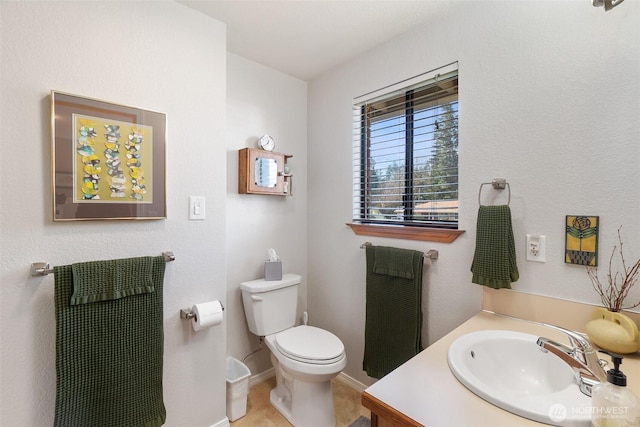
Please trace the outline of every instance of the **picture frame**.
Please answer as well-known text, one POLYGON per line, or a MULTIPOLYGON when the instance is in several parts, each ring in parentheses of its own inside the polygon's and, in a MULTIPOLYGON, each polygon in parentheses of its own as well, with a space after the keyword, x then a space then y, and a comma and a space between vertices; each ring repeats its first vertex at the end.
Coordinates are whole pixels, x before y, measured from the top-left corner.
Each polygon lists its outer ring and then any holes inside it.
POLYGON ((167 114, 56 91, 51 91, 52 153, 52 200, 54 221, 92 220, 133 220, 166 219, 166 115, 167 114))
POLYGON ((566 215, 565 222, 565 263, 596 267, 598 264, 598 233, 600 225, 598 216, 588 215, 566 215))

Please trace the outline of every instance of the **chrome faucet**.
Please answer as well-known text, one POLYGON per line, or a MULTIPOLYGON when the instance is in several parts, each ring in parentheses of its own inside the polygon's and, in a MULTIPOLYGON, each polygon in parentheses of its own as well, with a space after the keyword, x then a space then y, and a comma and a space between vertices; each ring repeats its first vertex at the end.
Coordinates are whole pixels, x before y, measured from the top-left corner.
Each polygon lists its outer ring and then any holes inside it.
POLYGON ((543 324, 544 326, 561 331, 567 335, 571 347, 559 343, 544 337, 539 337, 537 343, 541 351, 545 352, 550 352, 558 357, 570 366, 574 372, 581 392, 587 396, 591 396, 591 390, 593 386, 600 382, 606 382, 606 373, 603 366, 589 340, 584 336, 576 332, 550 324, 543 324))

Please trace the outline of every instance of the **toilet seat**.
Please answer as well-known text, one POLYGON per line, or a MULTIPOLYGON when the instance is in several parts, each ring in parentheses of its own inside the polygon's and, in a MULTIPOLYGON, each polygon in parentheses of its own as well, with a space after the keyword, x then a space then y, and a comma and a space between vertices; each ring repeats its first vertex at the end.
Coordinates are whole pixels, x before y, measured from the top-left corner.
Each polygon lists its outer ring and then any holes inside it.
POLYGON ((275 344, 278 350, 284 355, 292 359, 305 363, 320 365, 326 365, 334 363, 344 358, 344 346, 340 339, 330 332, 313 326, 302 325, 280 332, 275 335, 275 344))

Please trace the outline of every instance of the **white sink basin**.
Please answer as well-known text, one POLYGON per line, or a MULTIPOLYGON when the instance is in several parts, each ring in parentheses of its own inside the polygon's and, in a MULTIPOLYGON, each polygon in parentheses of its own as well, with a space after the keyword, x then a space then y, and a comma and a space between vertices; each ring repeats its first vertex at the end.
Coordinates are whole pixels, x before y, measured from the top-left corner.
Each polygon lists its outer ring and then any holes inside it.
POLYGON ((470 333, 460 337, 451 344, 448 353, 449 368, 459 381, 475 394, 496 406, 520 416, 539 422, 560 426, 591 426, 591 399, 580 391, 571 368, 556 356, 550 353, 543 353, 537 344, 538 336, 511 331, 488 330, 470 333))

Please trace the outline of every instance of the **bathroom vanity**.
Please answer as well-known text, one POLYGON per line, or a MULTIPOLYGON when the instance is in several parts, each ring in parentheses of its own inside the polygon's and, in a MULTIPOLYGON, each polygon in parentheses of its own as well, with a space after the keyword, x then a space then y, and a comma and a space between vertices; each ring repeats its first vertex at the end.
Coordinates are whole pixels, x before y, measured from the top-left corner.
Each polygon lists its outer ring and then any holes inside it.
MULTIPOLYGON (((552 339, 567 344, 566 336, 561 332, 530 321, 550 323, 580 331, 593 306, 529 295, 498 294, 486 291, 484 310, 362 392, 362 405, 371 410, 371 426, 435 426, 440 427, 475 426, 540 426, 544 424, 524 418, 499 408, 477 396, 458 381, 449 368, 447 359, 449 347, 457 338, 474 331, 487 330, 505 330, 522 332, 552 339), (516 310, 521 303, 520 317, 526 316, 529 321, 511 317, 517 313, 497 314, 490 310, 498 311, 494 305, 501 305, 505 296, 509 298, 527 299, 527 301, 508 301, 507 310, 516 310), (565 307, 558 311, 557 306, 565 307)), ((640 397, 640 353, 625 355, 621 369, 626 373, 629 389, 640 397)), ((607 355, 602 355, 602 359, 608 359, 607 355)))

